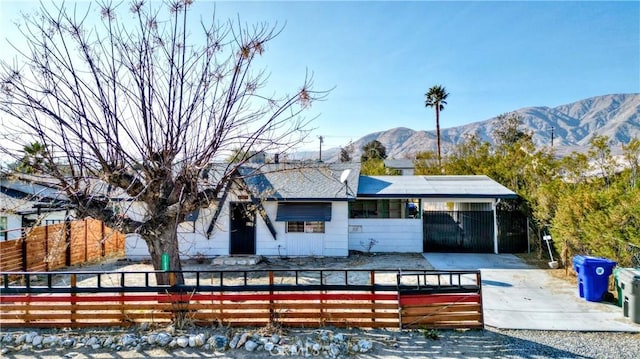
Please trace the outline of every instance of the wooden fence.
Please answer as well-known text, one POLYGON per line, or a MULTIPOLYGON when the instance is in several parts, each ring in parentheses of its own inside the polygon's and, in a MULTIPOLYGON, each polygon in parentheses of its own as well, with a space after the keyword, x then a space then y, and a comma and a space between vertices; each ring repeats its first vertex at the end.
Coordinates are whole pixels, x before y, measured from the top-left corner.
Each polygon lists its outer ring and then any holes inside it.
POLYGON ((348 327, 423 328, 483 328, 481 280, 479 271, 428 271, 424 270, 405 272, 386 270, 315 270, 230 271, 182 271, 186 284, 164 286, 155 284, 155 272, 68 272, 20 273, 21 277, 11 283, 7 280, 16 273, 0 273, 4 280, 0 293, 0 325, 6 327, 71 327, 94 326, 127 326, 142 322, 161 323, 184 321, 205 325, 246 326, 282 325, 288 327, 316 327, 325 326, 348 327))
POLYGON ((105 226, 103 222, 93 219, 85 219, 51 225, 34 227, 29 230, 26 235, 19 239, 0 242, 0 272, 35 272, 56 270, 64 267, 98 261, 107 257, 125 256, 125 239, 123 234, 105 226))

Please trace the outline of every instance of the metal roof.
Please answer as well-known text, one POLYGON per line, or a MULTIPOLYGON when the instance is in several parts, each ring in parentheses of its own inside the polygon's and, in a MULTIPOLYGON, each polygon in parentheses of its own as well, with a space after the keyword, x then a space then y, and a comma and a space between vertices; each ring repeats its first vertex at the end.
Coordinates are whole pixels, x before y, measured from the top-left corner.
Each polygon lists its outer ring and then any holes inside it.
POLYGON ((244 181, 256 197, 271 200, 282 200, 303 201, 324 200, 337 201, 354 199, 356 190, 358 186, 359 165, 354 163, 330 163, 316 163, 312 164, 267 164, 253 169, 245 167, 239 169, 244 181), (346 173, 346 183, 342 183, 340 179, 346 173))
POLYGON ((385 159, 384 162, 384 166, 388 168, 399 169, 414 169, 415 167, 414 161, 409 159, 385 159))
POLYGON ((471 176, 360 176, 358 191, 358 197, 367 197, 390 198, 396 197, 415 198, 518 198, 517 194, 487 176, 481 175, 471 176))

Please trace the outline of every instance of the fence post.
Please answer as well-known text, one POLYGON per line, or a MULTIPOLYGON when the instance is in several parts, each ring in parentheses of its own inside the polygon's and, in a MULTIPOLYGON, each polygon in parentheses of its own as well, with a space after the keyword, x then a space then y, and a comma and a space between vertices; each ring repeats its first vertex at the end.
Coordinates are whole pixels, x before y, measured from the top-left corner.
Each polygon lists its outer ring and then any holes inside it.
POLYGON ((83 220, 84 230, 84 263, 87 263, 88 259, 88 226, 87 219, 85 219, 83 220))
POLYGON ((397 284, 396 282, 397 288, 397 298, 398 314, 399 326, 399 330, 403 330, 402 317, 401 294, 400 292, 401 276, 401 270, 398 270, 397 275, 396 273, 397 284))
POLYGON ((49 241, 49 228, 47 224, 45 227, 44 249, 44 253, 45 271, 49 271, 50 267, 49 263, 52 258, 50 255, 49 250, 49 245, 48 247, 49 241))
POLYGON ((66 243, 65 250, 65 266, 71 266, 71 253, 72 255, 71 248, 71 222, 70 222, 67 217, 64 222, 64 229, 65 245, 66 243))
POLYGON ((28 271, 27 266, 28 268, 27 253, 27 242, 28 236, 25 234, 26 235, 21 238, 21 251, 22 271, 24 272, 28 271))
POLYGON ((77 278, 75 273, 72 273, 71 276, 70 280, 70 284, 72 289, 71 298, 71 324, 75 323, 76 303, 76 295, 75 290, 77 286, 77 278))
POLYGON ((103 259, 106 255, 106 245, 105 224, 102 220, 101 223, 101 230, 100 243, 101 257, 103 257, 103 259))
MULTIPOLYGON (((371 270, 370 273, 370 280, 372 288, 371 290, 371 294, 375 295, 375 270, 371 270)), ((372 322, 374 322, 376 321, 375 314, 376 310, 375 309, 375 303, 376 303, 375 299, 372 299, 371 301, 372 307, 371 312, 373 313, 372 318, 372 322)))
POLYGON ((270 324, 275 324, 276 320, 275 316, 274 305, 273 296, 274 274, 272 270, 270 270, 268 276, 269 274, 269 287, 270 285, 269 293, 269 320, 270 324))

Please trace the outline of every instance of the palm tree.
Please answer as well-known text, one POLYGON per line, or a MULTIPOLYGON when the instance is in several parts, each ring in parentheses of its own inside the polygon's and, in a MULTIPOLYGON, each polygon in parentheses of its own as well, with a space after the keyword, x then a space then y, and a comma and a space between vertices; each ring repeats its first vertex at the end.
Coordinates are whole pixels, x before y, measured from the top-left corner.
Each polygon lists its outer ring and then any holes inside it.
POLYGON ((18 171, 24 173, 31 174, 42 170, 42 166, 44 162, 44 158, 43 158, 46 153, 46 146, 38 142, 33 142, 23 147, 24 154, 23 158, 19 162, 17 168, 18 171))
POLYGON ((431 87, 425 95, 425 107, 435 107, 436 121, 437 145, 437 155, 438 165, 441 169, 441 143, 440 132, 439 115, 440 111, 444 110, 444 105, 447 104, 446 100, 449 94, 443 86, 439 85, 434 85, 436 86, 431 87))

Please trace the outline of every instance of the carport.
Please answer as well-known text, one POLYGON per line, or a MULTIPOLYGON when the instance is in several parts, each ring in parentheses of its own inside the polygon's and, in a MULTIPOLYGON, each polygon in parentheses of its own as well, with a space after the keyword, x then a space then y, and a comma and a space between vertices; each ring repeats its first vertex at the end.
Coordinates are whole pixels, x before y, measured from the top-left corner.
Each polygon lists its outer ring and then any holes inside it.
POLYGON ((588 302, 577 295, 577 289, 571 284, 549 274, 548 270, 535 268, 526 264, 514 255, 505 254, 425 253, 424 256, 436 270, 465 270, 480 269, 482 278, 482 292, 484 307, 484 317, 486 325, 503 329, 555 330, 582 331, 603 331, 640 332, 640 326, 623 317, 621 308, 613 304, 602 302, 588 302))
POLYGON ((350 242, 357 243, 358 240, 373 238, 379 243, 390 237, 395 239, 393 245, 389 247, 391 251, 408 252, 453 252, 498 253, 504 250, 514 252, 526 250, 526 219, 515 226, 499 226, 499 221, 508 224, 514 216, 498 217, 497 204, 502 200, 518 198, 517 194, 487 176, 481 175, 459 176, 443 176, 360 176, 356 201, 350 204, 350 242), (409 205, 418 207, 415 216, 408 209, 409 205), (520 236, 513 236, 513 228, 518 228, 520 236), (511 246, 509 242, 519 242, 519 246, 511 246))

